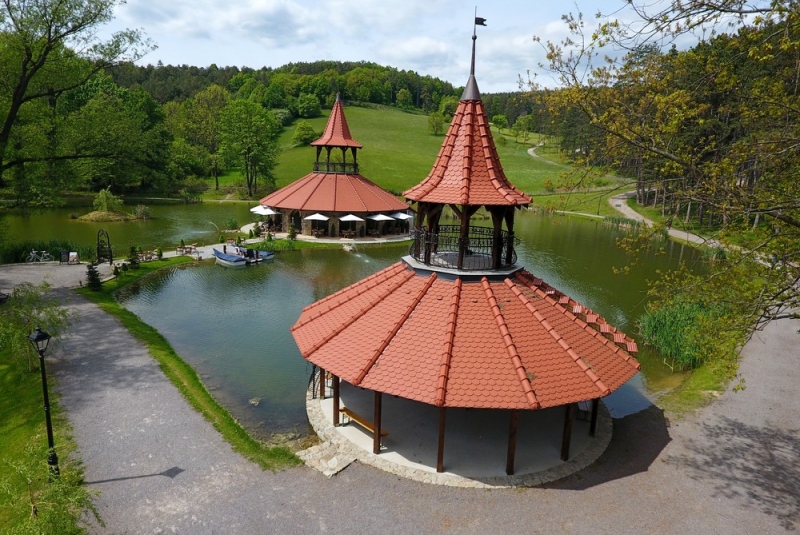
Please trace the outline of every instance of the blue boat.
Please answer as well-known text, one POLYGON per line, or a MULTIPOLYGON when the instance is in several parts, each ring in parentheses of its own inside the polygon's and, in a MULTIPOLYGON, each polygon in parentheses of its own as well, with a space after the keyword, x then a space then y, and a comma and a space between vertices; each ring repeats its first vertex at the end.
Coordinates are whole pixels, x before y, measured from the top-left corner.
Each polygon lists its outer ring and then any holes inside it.
POLYGON ((275 257, 273 252, 258 251, 237 246, 232 246, 232 250, 237 254, 229 254, 226 252, 222 252, 214 248, 213 253, 216 258, 217 264, 227 267, 241 267, 271 260, 275 257))

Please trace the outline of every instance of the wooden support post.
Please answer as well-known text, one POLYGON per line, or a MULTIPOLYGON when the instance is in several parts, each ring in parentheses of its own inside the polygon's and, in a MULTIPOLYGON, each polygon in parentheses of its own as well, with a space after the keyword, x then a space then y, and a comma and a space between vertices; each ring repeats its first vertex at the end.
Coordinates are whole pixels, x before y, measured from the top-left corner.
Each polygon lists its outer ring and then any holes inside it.
POLYGON ((338 376, 334 375, 332 376, 333 386, 333 423, 334 427, 338 427, 340 423, 340 380, 338 376))
POLYGON ((561 460, 566 462, 569 458, 569 454, 571 437, 572 426, 575 409, 575 403, 571 403, 566 405, 565 418, 562 439, 561 460))
POLYGON ((512 409, 510 419, 509 436, 506 471, 507 475, 513 475, 514 473, 515 455, 517 439, 518 417, 518 411, 512 409))
POLYGON ((325 379, 326 371, 320 367, 319 378, 319 394, 320 400, 325 400, 325 379))
POLYGON ((373 453, 377 455, 380 453, 381 437, 381 408, 382 396, 381 392, 375 391, 374 394, 374 413, 373 418, 374 422, 373 445, 373 453))
POLYGON ((438 438, 437 453, 437 473, 443 473, 443 455, 444 451, 445 429, 446 407, 440 407, 439 410, 438 438))
POLYGON ((590 424, 590 436, 594 437, 596 434, 597 423, 599 406, 600 401, 598 397, 592 400, 592 408, 590 424))

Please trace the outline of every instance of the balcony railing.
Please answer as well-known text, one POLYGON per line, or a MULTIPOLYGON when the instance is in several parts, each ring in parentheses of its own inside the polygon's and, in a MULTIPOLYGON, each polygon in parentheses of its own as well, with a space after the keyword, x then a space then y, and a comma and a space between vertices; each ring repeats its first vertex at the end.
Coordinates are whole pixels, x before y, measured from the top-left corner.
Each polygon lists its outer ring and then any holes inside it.
POLYGON ((314 172, 323 173, 359 174, 359 168, 357 163, 322 162, 314 162, 314 172))
POLYGON ((493 229, 485 227, 469 227, 467 236, 462 239, 460 235, 460 227, 455 225, 441 225, 438 233, 428 232, 424 229, 418 231, 413 228, 411 232, 412 243, 410 247, 410 255, 419 262, 430 266, 471 271, 482 271, 506 268, 515 265, 517 258, 514 248, 515 237, 504 230, 496 240, 493 229))

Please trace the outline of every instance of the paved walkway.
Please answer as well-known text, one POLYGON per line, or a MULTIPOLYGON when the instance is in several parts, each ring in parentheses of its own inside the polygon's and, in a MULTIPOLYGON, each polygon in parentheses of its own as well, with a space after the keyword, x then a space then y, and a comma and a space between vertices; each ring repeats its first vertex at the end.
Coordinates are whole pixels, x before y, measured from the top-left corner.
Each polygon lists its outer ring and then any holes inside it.
MULTIPOLYGON (((614 435, 608 448, 596 463, 577 474, 542 488, 489 490, 452 488, 416 483, 356 462, 331 479, 305 466, 276 473, 264 472, 232 451, 211 426, 188 405, 139 343, 113 318, 74 293, 62 290, 77 314, 69 335, 55 352, 51 366, 85 466, 88 485, 100 493, 96 501, 106 527, 91 525, 91 533, 409 533, 597 533, 754 534, 795 531, 800 523, 800 407, 795 400, 798 369, 797 334, 800 322, 789 320, 774 321, 744 347, 741 371, 748 381, 745 392, 726 392, 716 402, 689 418, 670 424, 657 407, 614 421, 614 435)), ((73 288, 86 266, 0 266, 0 287, 7 288, 25 279, 48 277, 54 286, 73 288)))

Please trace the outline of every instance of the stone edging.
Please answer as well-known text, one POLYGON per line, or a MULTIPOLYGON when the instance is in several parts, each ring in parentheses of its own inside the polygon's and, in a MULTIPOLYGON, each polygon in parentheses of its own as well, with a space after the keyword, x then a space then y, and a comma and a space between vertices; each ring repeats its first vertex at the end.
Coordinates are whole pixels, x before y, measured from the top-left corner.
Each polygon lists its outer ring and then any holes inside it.
POLYGON ((319 470, 329 477, 339 472, 355 460, 399 476, 424 483, 457 487, 480 488, 502 488, 538 486, 564 478, 577 472, 595 462, 610 444, 613 425, 608 409, 601 402, 597 423, 596 436, 582 452, 566 462, 545 470, 534 473, 482 478, 468 478, 448 473, 436 473, 396 464, 356 446, 338 432, 324 416, 319 400, 313 397, 313 392, 309 388, 306 398, 307 413, 310 424, 323 443, 297 453, 308 465, 319 470))

